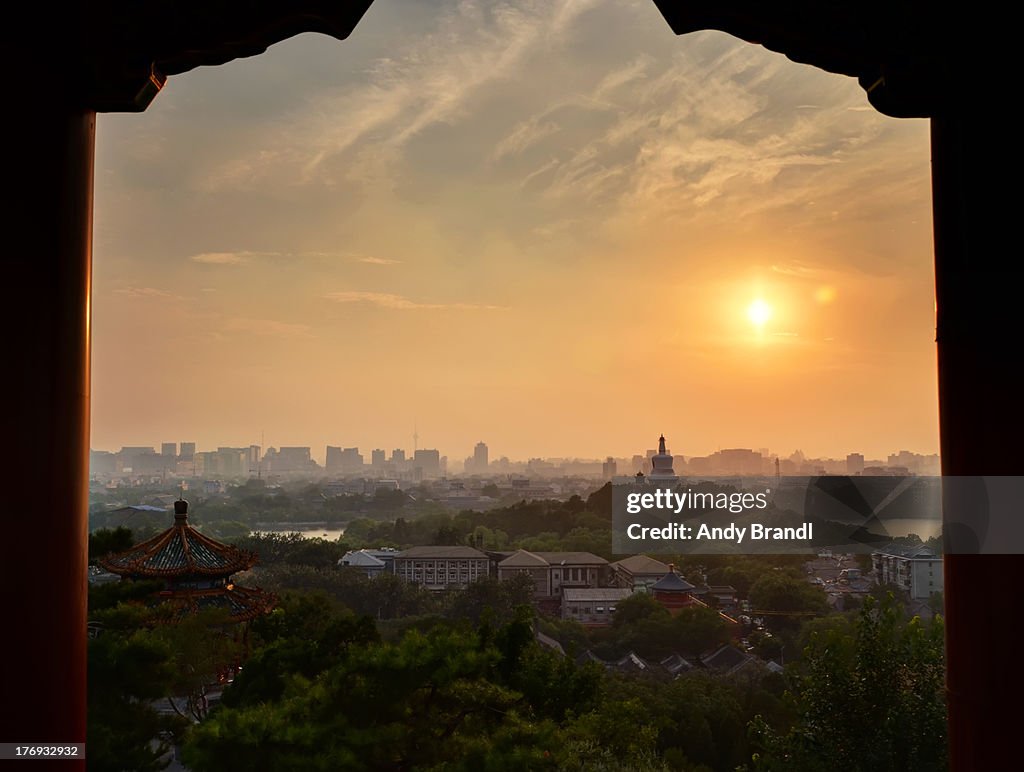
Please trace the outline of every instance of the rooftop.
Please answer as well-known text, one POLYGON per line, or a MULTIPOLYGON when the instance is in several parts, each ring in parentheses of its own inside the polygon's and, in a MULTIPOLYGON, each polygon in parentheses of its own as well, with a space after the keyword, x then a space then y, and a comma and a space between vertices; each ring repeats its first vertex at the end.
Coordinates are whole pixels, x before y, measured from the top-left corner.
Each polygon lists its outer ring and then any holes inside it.
POLYGON ((621 588, 563 588, 563 599, 568 602, 577 601, 620 601, 632 595, 632 590, 621 588))
POLYGON ((488 559, 484 553, 474 548, 466 546, 445 546, 419 546, 410 548, 397 554, 395 558, 416 559, 488 559))
POLYGON ((612 564, 615 568, 620 568, 635 576, 638 575, 653 575, 662 576, 669 572, 669 565, 645 555, 634 555, 618 561, 612 564))
POLYGON ((204 535, 189 525, 187 517, 187 502, 180 500, 175 503, 175 524, 158 535, 123 552, 105 556, 97 561, 103 568, 112 573, 135 578, 183 578, 191 576, 223 577, 252 567, 257 561, 256 554, 218 541, 204 535))

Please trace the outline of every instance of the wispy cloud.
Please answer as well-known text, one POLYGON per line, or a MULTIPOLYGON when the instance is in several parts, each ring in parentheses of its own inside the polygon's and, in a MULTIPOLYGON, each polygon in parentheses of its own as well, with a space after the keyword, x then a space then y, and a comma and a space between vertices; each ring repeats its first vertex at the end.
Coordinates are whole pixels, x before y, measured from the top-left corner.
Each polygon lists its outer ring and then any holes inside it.
POLYGON ((197 263, 215 265, 238 265, 249 261, 256 253, 245 251, 237 251, 235 252, 210 252, 195 254, 189 257, 190 260, 197 263))
POLYGON ((492 310, 500 307, 494 305, 465 303, 426 303, 413 300, 405 296, 397 294, 360 291, 341 291, 327 294, 325 298, 340 303, 361 303, 393 310, 492 310))
POLYGON ((277 320, 242 317, 232 317, 225 320, 223 329, 228 332, 239 332, 274 337, 305 337, 311 335, 312 329, 309 325, 297 323, 282 322, 277 320))
POLYGON ((401 260, 345 251, 337 252, 309 251, 287 252, 259 251, 239 250, 241 251, 210 252, 191 255, 188 259, 193 262, 211 265, 226 265, 235 266, 253 262, 255 258, 314 259, 343 260, 375 265, 390 265, 401 264, 401 260))
POLYGON ((540 116, 534 116, 529 120, 519 123, 512 132, 499 142, 494 149, 491 157, 491 161, 497 161, 507 156, 516 155, 545 138, 559 131, 559 126, 556 122, 544 119, 540 116))
POLYGON ((357 260, 360 262, 375 265, 391 265, 400 264, 402 261, 391 259, 375 257, 364 257, 357 260))
POLYGON ((341 177, 373 176, 380 166, 397 160, 403 147, 430 125, 457 122, 467 114, 467 102, 489 84, 512 77, 538 55, 573 29, 573 22, 599 0, 570 0, 488 3, 466 0, 439 12, 434 29, 419 32, 399 54, 378 60, 359 83, 321 96, 315 104, 301 107, 258 138, 259 145, 208 173, 200 186, 207 190, 249 189, 270 178, 300 185, 317 180, 333 185, 341 177), (340 172, 331 161, 356 148, 362 155, 357 159, 348 158, 340 172))
POLYGON ((135 286, 129 286, 114 289, 113 292, 116 294, 137 298, 181 300, 181 296, 162 289, 145 286, 141 287, 135 286))

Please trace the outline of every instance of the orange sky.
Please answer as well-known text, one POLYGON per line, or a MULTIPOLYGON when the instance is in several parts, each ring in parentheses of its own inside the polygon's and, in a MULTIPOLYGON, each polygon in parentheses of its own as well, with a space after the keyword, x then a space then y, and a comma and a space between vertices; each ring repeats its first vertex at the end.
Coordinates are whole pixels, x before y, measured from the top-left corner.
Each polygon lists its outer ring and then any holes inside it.
POLYGON ((93 373, 93 448, 194 439, 203 448, 254 443, 311 445, 321 459, 324 445, 411 448, 414 422, 421 444, 461 460, 483 438, 495 457, 625 455, 644 450, 664 431, 674 452, 688 456, 736 446, 834 456, 857 450, 876 457, 901 449, 937 452, 937 419, 927 121, 889 119, 873 111, 854 81, 815 70, 715 32, 676 38, 650 2, 420 3, 377 0, 347 42, 307 34, 278 45, 262 56, 173 78, 145 115, 101 115, 97 145, 93 373), (772 306, 772 317, 759 332, 745 314, 755 298, 772 306))

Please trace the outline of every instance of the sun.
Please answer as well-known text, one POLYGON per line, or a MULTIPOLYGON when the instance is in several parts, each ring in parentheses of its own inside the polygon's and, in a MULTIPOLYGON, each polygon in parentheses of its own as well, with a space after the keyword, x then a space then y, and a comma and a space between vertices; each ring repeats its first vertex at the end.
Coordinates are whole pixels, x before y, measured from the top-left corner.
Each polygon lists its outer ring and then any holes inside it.
POLYGON ((758 329, 762 328, 772 316, 772 309, 763 299, 756 299, 747 307, 747 317, 758 329))

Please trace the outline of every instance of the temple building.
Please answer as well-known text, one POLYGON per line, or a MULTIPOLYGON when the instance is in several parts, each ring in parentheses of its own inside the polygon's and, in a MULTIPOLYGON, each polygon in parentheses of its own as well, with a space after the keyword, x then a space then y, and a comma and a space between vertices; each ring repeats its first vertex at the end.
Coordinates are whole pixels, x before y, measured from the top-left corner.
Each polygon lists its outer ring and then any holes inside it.
POLYGON ((162 533, 123 552, 108 555, 97 561, 105 570, 121 576, 123 580, 162 580, 165 586, 156 599, 161 604, 171 604, 177 608, 175 617, 217 608, 226 609, 232 622, 246 622, 271 610, 277 600, 273 594, 236 585, 232 580, 232 574, 251 568, 257 561, 257 554, 208 538, 188 524, 188 503, 182 499, 174 502, 174 524, 162 533))
POLYGON ((703 602, 694 597, 695 586, 688 582, 676 573, 675 566, 669 563, 668 573, 650 587, 650 591, 654 598, 674 616, 679 613, 682 609, 694 606, 706 606, 703 602))
POLYGON ((677 482, 679 478, 675 473, 673 466, 673 456, 666 451, 666 441, 664 435, 660 435, 659 440, 658 453, 651 457, 651 470, 648 476, 648 483, 658 485, 671 485, 677 482))

